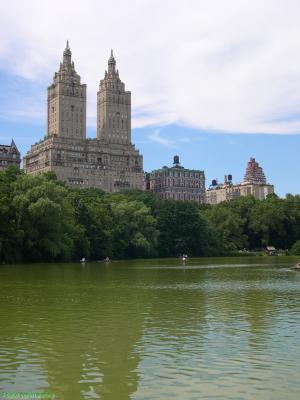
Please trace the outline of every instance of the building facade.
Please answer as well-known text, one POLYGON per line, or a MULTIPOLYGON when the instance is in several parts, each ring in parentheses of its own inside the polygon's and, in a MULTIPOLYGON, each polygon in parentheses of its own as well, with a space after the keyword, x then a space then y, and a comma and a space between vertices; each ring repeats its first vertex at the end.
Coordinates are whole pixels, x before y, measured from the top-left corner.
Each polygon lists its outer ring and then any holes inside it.
POLYGON ((204 171, 200 170, 192 170, 182 167, 179 162, 179 156, 175 156, 173 166, 169 167, 164 166, 161 169, 152 171, 148 176, 149 181, 145 183, 147 188, 157 194, 159 198, 168 200, 194 201, 198 203, 205 203, 205 178, 204 171))
POLYGON ((260 200, 264 200, 270 194, 274 193, 274 186, 270 184, 251 183, 243 182, 239 185, 236 185, 239 187, 240 195, 241 196, 249 196, 249 195, 253 196, 257 199, 260 200))
POLYGON ((131 145, 131 92, 125 90, 125 86, 119 77, 119 72, 116 68, 116 63, 112 51, 108 63, 108 71, 105 72, 105 78, 100 81, 99 90, 97 94, 97 139, 107 141, 105 142, 123 145, 131 145))
POLYGON ((20 168, 21 158, 21 157, 20 153, 15 144, 13 140, 12 139, 11 145, 1 145, 0 143, 0 171, 2 171, 10 166, 15 166, 19 168, 20 168))
POLYGON ((244 182, 256 184, 267 184, 265 175, 262 168, 259 165, 255 160, 256 159, 251 157, 247 164, 246 171, 244 177, 244 182))
POLYGON ((225 176, 224 183, 219 184, 218 185, 217 180, 213 180, 212 184, 208 190, 206 192, 206 202, 209 204, 217 204, 224 201, 229 201, 234 199, 240 196, 240 191, 238 185, 233 185, 232 182, 232 175, 227 175, 229 176, 225 176))
POLYGON ((256 199, 261 200, 265 199, 269 194, 274 193, 274 186, 267 183, 263 170, 255 160, 254 158, 250 158, 250 161, 248 162, 243 182, 238 184, 232 184, 232 175, 225 176, 224 183, 219 184, 215 178, 206 193, 206 202, 209 204, 217 204, 224 201, 229 201, 241 196, 254 196, 256 199))
POLYGON ((86 85, 81 83, 80 77, 76 72, 68 42, 63 55, 63 59, 58 72, 54 73, 53 83, 48 87, 47 128, 47 135, 45 139, 33 145, 24 158, 24 167, 25 173, 32 174, 49 171, 55 172, 59 180, 64 181, 68 186, 82 188, 95 187, 111 192, 132 188, 143 189, 143 160, 139 152, 131 142, 131 93, 125 90, 125 84, 120 80, 115 59, 112 52, 108 62, 108 69, 105 73, 104 79, 100 81, 99 91, 97 95, 97 139, 86 139, 86 85))
POLYGON ((60 65, 59 71, 54 73, 53 83, 48 87, 47 110, 47 133, 49 137, 67 137, 71 139, 86 139, 86 85, 81 83, 81 79, 75 70, 74 63, 71 58, 71 53, 68 42, 66 48, 63 54, 63 61, 60 65))

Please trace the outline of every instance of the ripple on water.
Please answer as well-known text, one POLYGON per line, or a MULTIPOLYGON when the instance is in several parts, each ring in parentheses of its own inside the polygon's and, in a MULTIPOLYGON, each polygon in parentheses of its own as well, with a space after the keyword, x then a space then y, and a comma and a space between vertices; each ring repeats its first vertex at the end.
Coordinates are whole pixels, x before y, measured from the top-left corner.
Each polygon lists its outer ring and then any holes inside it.
POLYGON ((74 264, 55 266, 27 266, 26 274, 22 266, 4 270, 0 283, 1 312, 0 317, 0 386, 5 390, 46 390, 71 399, 164 399, 179 398, 185 400, 200 399, 297 399, 299 394, 300 348, 300 276, 286 268, 287 262, 278 259, 274 265, 268 260, 261 262, 245 261, 228 265, 225 261, 204 263, 191 260, 185 268, 171 261, 156 262, 116 263, 110 268, 92 264, 83 269, 74 264))

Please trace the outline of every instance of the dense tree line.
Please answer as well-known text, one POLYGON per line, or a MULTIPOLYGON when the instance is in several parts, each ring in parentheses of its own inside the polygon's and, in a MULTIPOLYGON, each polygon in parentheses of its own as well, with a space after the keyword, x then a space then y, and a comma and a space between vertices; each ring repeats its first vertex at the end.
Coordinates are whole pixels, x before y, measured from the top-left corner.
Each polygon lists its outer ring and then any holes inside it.
POLYGON ((159 256, 170 257, 186 253, 192 256, 226 255, 242 249, 260 249, 269 244, 282 249, 290 249, 292 253, 300 255, 300 196, 287 195, 283 200, 272 194, 263 202, 250 197, 242 197, 230 202, 225 202, 214 206, 200 205, 190 202, 160 201, 153 193, 140 191, 128 191, 120 193, 106 193, 97 189, 70 189, 57 179, 53 173, 47 173, 34 176, 26 175, 14 168, 10 168, 0 173, 0 263, 77 260, 83 257, 93 260, 99 260, 108 257, 114 258, 155 257, 159 256))

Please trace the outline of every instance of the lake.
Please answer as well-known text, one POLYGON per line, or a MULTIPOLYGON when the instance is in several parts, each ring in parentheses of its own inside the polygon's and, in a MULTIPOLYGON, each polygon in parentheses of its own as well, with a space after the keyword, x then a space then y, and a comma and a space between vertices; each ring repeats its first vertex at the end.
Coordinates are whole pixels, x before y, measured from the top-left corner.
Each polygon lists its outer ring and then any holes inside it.
POLYGON ((184 266, 177 260, 141 260, 91 263, 8 265, 0 265, 0 390, 12 393, 31 391, 57 399, 153 400, 176 399, 184 400, 215 399, 270 399, 287 400, 300 398, 300 272, 290 269, 297 259, 286 257, 245 257, 241 258, 214 258, 192 259, 184 266))

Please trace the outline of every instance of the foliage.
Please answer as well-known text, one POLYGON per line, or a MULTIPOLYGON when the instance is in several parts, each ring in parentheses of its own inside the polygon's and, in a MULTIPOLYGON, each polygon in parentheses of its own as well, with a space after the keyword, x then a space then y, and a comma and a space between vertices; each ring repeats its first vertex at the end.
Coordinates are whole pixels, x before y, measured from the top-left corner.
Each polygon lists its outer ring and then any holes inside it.
POLYGON ((71 257, 74 243, 72 237, 76 232, 76 226, 73 213, 73 209, 67 199, 67 189, 54 178, 53 174, 41 174, 34 176, 26 176, 22 174, 13 174, 9 169, 7 173, 1 174, 1 214, 4 214, 5 225, 1 222, 0 250, 0 260, 6 262, 47 260, 48 261, 69 259, 71 257), (4 199, 7 203, 3 205, 3 191, 4 193, 4 199), (6 189, 3 187, 7 185, 6 189))
POLYGON ((167 256, 177 256, 184 253, 194 256, 205 256, 233 254, 239 254, 242 249, 261 249, 268 245, 284 249, 291 249, 291 253, 300 255, 300 196, 287 195, 285 199, 280 199, 275 194, 260 202, 252 197, 242 197, 229 202, 224 202, 214 206, 197 204, 192 202, 160 201, 153 193, 131 189, 121 193, 106 193, 98 189, 70 189, 56 179, 54 173, 49 173, 27 176, 17 169, 12 167, 0 173, 0 263, 43 261, 78 260, 83 257, 93 260, 99 260, 108 256, 115 258, 167 256))
POLYGON ((158 235, 159 233, 156 228, 156 219, 151 214, 150 210, 146 205, 139 201, 131 201, 125 198, 123 199, 112 198, 111 204, 113 219, 113 237, 114 249, 113 256, 119 258, 149 256, 154 255, 156 247, 158 235))
POLYGON ((198 205, 192 202, 181 202, 168 200, 161 203, 157 213, 158 224, 158 228, 160 232, 159 243, 159 254, 162 256, 177 256, 184 253, 195 256, 208 255, 210 248, 213 252, 215 241, 212 227, 210 227, 208 222, 201 215, 198 205))
POLYGON ((300 240, 297 240, 293 245, 290 252, 293 255, 299 255, 300 257, 300 240))
POLYGON ((244 229, 245 221, 237 211, 232 208, 230 208, 225 204, 221 203, 221 204, 211 208, 204 212, 204 214, 210 223, 215 227, 218 239, 223 245, 225 250, 231 251, 247 247, 247 237, 244 233, 244 229))
POLYGON ((111 231, 112 221, 112 214, 110 206, 104 199, 104 192, 96 189, 86 189, 82 190, 69 190, 69 198, 73 207, 74 207, 76 221, 83 233, 81 237, 85 239, 85 245, 77 246, 76 259, 83 257, 98 260, 112 255, 112 243, 113 239, 111 231))

